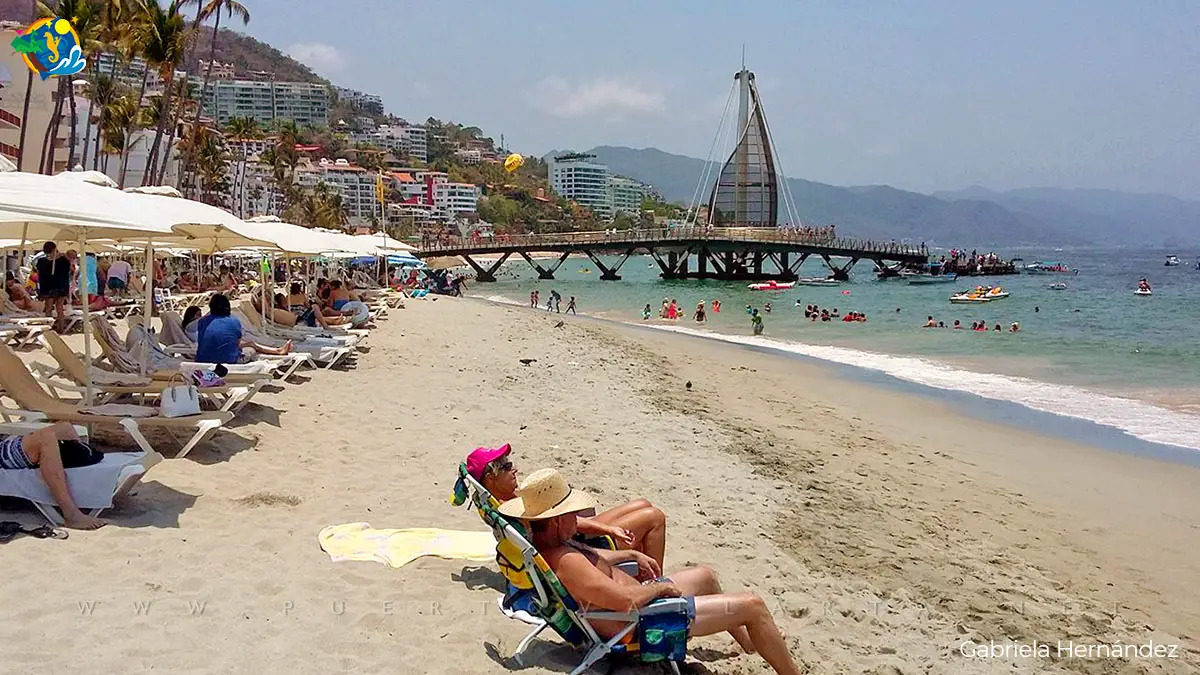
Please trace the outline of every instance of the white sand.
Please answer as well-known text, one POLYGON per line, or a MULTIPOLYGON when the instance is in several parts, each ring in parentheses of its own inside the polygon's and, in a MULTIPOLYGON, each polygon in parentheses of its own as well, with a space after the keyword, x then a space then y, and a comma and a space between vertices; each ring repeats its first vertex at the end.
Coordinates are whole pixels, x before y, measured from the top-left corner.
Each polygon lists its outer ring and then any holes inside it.
MULTIPOLYGON (((8 571, 0 582, 0 672, 395 673, 500 673, 525 630, 496 611, 495 566, 426 559, 398 571, 373 563, 332 563, 317 546, 316 533, 326 525, 367 520, 377 527, 482 528, 475 514, 447 503, 457 463, 474 446, 512 442, 522 471, 554 465, 609 505, 645 495, 669 514, 667 570, 695 562, 713 565, 729 590, 752 589, 767 597, 797 657, 814 673, 1187 673, 1200 667, 1199 471, 1070 444, 965 418, 941 404, 841 381, 821 367, 686 337, 570 319, 482 302, 446 298, 412 302, 371 335, 371 349, 351 372, 315 372, 308 383, 258 397, 229 431, 188 456, 158 465, 134 495, 109 514, 115 524, 95 533, 75 533, 65 542, 21 538, 0 548, 8 571), (1178 645, 1177 659, 963 658, 963 641, 1109 643, 1178 645)), ((760 658, 737 654, 731 638, 716 636, 695 641, 690 662, 699 673, 768 673, 760 658)), ((530 650, 528 673, 567 672, 574 655, 550 636, 530 650)), ((0 511, 0 518, 36 523, 31 510, 0 511)))

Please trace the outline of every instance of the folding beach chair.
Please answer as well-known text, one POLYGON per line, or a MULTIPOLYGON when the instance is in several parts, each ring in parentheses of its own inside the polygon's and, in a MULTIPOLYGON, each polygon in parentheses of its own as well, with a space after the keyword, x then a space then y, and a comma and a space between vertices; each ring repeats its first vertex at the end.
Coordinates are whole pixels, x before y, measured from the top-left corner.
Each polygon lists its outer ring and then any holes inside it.
MULTIPOLYGON (((515 587, 529 590, 538 622, 519 644, 513 655, 518 664, 524 666, 523 654, 537 636, 549 626, 567 643, 584 652, 583 660, 569 675, 579 675, 603 658, 610 655, 635 659, 645 663, 664 663, 676 675, 680 673, 678 665, 685 659, 688 604, 687 598, 667 598, 656 600, 646 606, 630 612, 598 611, 583 609, 570 595, 519 525, 508 520, 496 510, 500 503, 467 472, 465 464, 461 464, 452 503, 459 505, 468 497, 497 539, 497 559, 501 572, 515 587), (591 625, 591 620, 624 622, 622 630, 607 640, 601 637, 591 625), (653 622, 665 617, 672 629, 654 628, 642 631, 643 622, 649 616, 653 622), (650 650, 642 650, 643 642, 655 646, 650 650)), ((624 566, 619 566, 622 571, 629 572, 624 566)))

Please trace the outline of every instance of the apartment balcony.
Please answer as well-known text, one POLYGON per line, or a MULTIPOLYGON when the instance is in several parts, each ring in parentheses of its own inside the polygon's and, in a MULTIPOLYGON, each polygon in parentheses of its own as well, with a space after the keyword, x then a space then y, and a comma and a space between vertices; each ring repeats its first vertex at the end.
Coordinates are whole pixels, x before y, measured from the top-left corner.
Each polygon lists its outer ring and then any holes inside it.
POLYGON ((0 109, 0 129, 10 129, 19 130, 22 125, 22 121, 20 117, 6 110, 0 109))

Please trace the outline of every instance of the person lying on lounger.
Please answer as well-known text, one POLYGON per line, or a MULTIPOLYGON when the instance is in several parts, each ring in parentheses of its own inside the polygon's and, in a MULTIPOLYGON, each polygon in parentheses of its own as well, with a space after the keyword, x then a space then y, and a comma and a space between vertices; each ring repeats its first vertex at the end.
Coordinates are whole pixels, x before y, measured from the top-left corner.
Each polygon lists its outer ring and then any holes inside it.
POLYGON ((326 328, 330 326, 343 325, 350 323, 350 318, 342 315, 332 316, 326 316, 321 310, 320 305, 309 300, 308 296, 303 291, 302 283, 293 282, 289 289, 289 294, 281 305, 279 305, 279 296, 277 296, 277 306, 290 311, 296 318, 296 322, 311 327, 321 327, 326 328))
MULTIPOLYGON (((751 593, 724 594, 713 570, 704 566, 685 568, 666 577, 652 559, 636 551, 602 551, 580 545, 572 539, 579 526, 579 513, 595 508, 596 503, 589 494, 571 488, 556 469, 542 469, 528 476, 520 485, 518 497, 501 504, 500 514, 525 522, 532 533, 532 542, 568 592, 585 610, 627 612, 643 607, 660 598, 684 598, 688 600, 689 638, 728 632, 747 653, 758 653, 780 675, 799 675, 800 671, 789 653, 785 640, 761 597, 751 593), (636 578, 617 569, 616 565, 630 560, 638 562, 639 572, 636 578)), ((593 620, 592 625, 603 638, 613 638, 624 626, 619 622, 593 620)))
POLYGON ((250 358, 243 350, 245 348, 264 355, 285 355, 291 352, 292 346, 291 341, 286 342, 283 347, 275 348, 255 343, 244 338, 240 322, 231 316, 231 308, 228 298, 221 294, 214 294, 209 303, 209 314, 197 322, 197 339, 196 362, 225 365, 244 363, 250 358))
MULTIPOLYGON (((645 499, 638 499, 602 512, 579 518, 578 530, 586 536, 609 536, 619 548, 637 550, 651 557, 661 567, 665 559, 666 518, 663 512, 645 499)), ((468 472, 486 488, 495 498, 503 503, 517 497, 518 473, 510 458, 511 448, 509 443, 496 448, 478 448, 468 455, 466 462, 468 472)))
POLYGON ((36 311, 37 307, 24 286, 18 282, 12 272, 6 272, 5 289, 12 304, 19 309, 27 311, 36 311))
POLYGON ((81 441, 71 424, 57 423, 27 434, 10 436, 0 441, 0 470, 38 469, 51 494, 62 512, 66 527, 85 530, 97 529, 105 525, 107 521, 83 513, 76 505, 71 497, 59 444, 60 440, 81 441))

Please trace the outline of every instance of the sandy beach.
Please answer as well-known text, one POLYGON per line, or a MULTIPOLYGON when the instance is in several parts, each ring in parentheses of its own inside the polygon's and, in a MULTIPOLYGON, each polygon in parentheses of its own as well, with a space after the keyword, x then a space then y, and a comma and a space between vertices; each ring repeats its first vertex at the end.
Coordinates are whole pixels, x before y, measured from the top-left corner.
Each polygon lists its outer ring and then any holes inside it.
MULTIPOLYGON (((437 673, 568 672, 578 659, 552 635, 532 647, 524 669, 507 660, 527 628, 499 614, 496 565, 423 558, 399 570, 370 562, 332 562, 317 544, 317 532, 330 525, 365 521, 378 528, 427 527, 482 531, 475 513, 448 504, 457 465, 474 446, 512 443, 522 472, 554 466, 607 506, 646 496, 669 515, 666 571, 692 564, 712 565, 728 590, 752 589, 766 597, 795 657, 812 673, 1087 673, 1188 673, 1200 670, 1200 514, 1200 470, 1082 446, 967 417, 941 402, 847 381, 830 368, 708 340, 464 299, 413 300, 375 330, 353 369, 304 373, 301 383, 261 394, 231 426, 184 459, 163 461, 131 496, 107 514, 111 526, 58 541, 21 538, 0 547, 12 573, 0 579, 0 643, 7 645, 0 673, 437 673), (1116 643, 1165 646, 1158 658, 1090 659, 1061 649, 1116 643), (991 645, 1048 645, 1049 656, 983 653, 991 645)), ((723 635, 693 640, 688 660, 692 672, 725 674, 770 672, 723 635)), ((17 504, 0 518, 37 524, 36 513, 17 504)))

